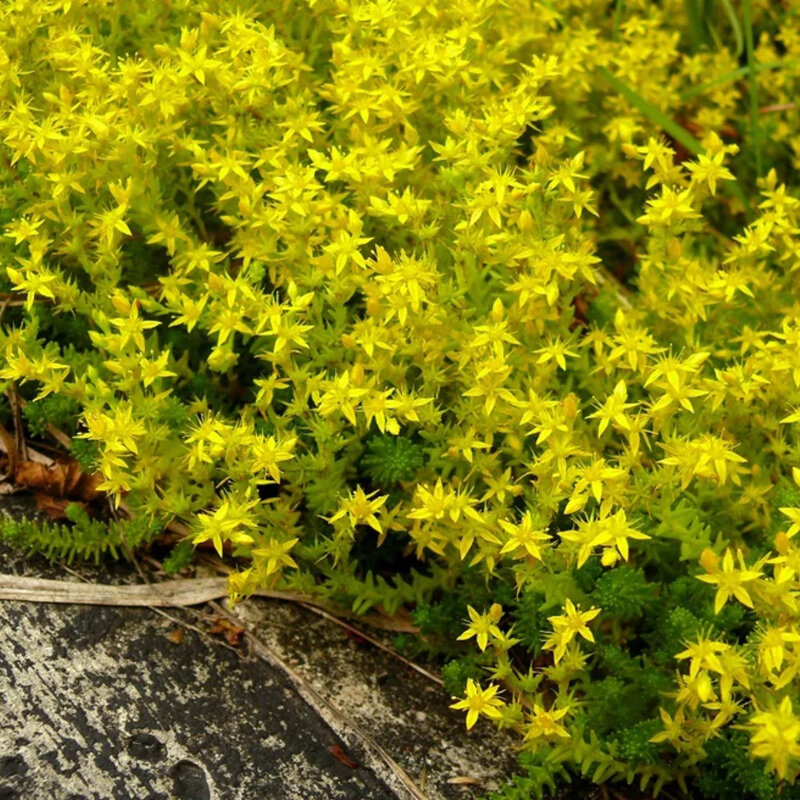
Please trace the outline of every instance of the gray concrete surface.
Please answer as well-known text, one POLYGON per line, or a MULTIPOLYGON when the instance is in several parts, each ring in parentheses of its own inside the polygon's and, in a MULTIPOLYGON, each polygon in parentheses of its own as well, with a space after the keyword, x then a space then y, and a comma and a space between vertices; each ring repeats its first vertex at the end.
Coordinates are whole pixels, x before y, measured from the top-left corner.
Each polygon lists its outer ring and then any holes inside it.
MULTIPOLYGON (((467 735, 462 715, 448 709, 451 699, 433 682, 330 621, 294 604, 256 599, 236 607, 235 614, 274 657, 270 658, 246 641, 234 648, 208 633, 218 615, 209 607, 160 613, 147 609, 68 606, 0 601, 0 800, 391 800, 410 796, 384 760, 357 733, 364 730, 421 787, 427 800, 479 798, 513 772, 512 742, 481 723, 467 735), (293 679, 276 662, 288 667, 293 679)), ((79 580, 79 576, 37 559, 27 560, 0 549, 0 572, 79 580)), ((124 565, 79 569, 82 577, 103 582, 139 582, 138 574, 124 565)))
POLYGON ((252 798, 358 800, 391 800, 397 796, 368 766, 348 767, 334 756, 331 747, 348 747, 301 697, 287 678, 260 658, 246 658, 187 629, 180 644, 171 643, 168 633, 178 627, 149 610, 0 603, 0 695, 0 797, 4 800, 246 800, 252 798))

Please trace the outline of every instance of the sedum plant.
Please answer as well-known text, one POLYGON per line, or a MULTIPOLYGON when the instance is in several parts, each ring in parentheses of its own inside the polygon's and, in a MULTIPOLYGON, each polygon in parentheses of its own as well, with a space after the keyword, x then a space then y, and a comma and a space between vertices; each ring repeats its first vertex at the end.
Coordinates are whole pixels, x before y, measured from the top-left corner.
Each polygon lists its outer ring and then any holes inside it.
POLYGON ((46 437, 53 425, 73 436, 72 456, 102 476, 101 490, 137 524, 114 522, 104 534, 85 513, 73 513, 75 528, 5 525, 4 538, 56 556, 114 554, 128 538, 144 549, 176 521, 191 531, 167 560, 170 573, 192 562, 191 544, 210 546, 237 566, 229 582, 232 599, 274 586, 315 594, 358 611, 412 608, 421 634, 400 644, 445 660, 443 674, 469 729, 482 718, 518 733, 522 773, 501 797, 535 797, 572 776, 706 797, 793 797, 800 760, 800 550, 800 335, 797 166, 800 17, 790 3, 720 2, 717 15, 685 0, 607 2, 344 0, 137 3, 132 0, 10 0, 0 9, 1 381, 24 400, 30 436, 46 437))

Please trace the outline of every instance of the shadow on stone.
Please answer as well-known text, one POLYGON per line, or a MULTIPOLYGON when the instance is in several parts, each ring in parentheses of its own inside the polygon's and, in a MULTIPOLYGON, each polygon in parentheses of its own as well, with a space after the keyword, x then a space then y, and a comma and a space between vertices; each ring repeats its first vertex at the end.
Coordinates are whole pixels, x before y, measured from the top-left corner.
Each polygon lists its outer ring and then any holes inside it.
POLYGON ((176 800, 210 800, 210 789, 203 769, 191 761, 185 760, 179 762, 170 769, 169 773, 173 783, 173 790, 176 800))

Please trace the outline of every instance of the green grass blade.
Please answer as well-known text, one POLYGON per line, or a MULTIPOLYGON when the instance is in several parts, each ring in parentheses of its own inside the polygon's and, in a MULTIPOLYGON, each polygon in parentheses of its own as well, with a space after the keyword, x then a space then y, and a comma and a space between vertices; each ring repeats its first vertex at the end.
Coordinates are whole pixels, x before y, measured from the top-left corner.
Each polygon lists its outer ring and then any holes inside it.
POLYGON ((612 24, 612 39, 616 40, 619 34, 619 30, 624 9, 624 0, 616 0, 614 14, 612 24))
POLYGON ((605 67, 599 67, 598 70, 600 74, 617 92, 625 97, 631 104, 654 124, 662 129, 694 155, 698 155, 704 152, 701 144, 682 127, 664 112, 650 103, 621 80, 614 75, 605 67))
POLYGON ((722 0, 723 5, 734 35, 736 45, 736 49, 734 54, 737 59, 740 57, 744 49, 744 42, 742 33, 738 18, 731 4, 730 0, 722 0))
POLYGON ((738 79, 748 73, 748 67, 743 67, 723 74, 712 80, 702 84, 686 92, 681 95, 681 100, 686 101, 690 100, 718 86, 738 79))
POLYGON ((688 23, 689 37, 692 51, 696 52, 702 48, 706 41, 705 26, 704 22, 705 14, 704 4, 703 0, 684 0, 688 23))
POLYGON ((752 13, 751 0, 743 0, 745 44, 746 45, 749 89, 751 131, 756 167, 756 173, 759 177, 762 173, 761 132, 758 98, 757 73, 754 51, 754 37, 752 23, 752 13))
MULTIPOLYGON (((668 115, 649 102, 611 72, 605 67, 599 67, 598 72, 604 79, 611 86, 654 124, 663 130, 695 156, 705 152, 700 142, 668 115)), ((729 182, 724 185, 735 198, 739 200, 749 215, 753 212, 744 193, 737 182, 729 182)))
MULTIPOLYGON (((685 102, 694 98, 718 86, 735 80, 749 74, 750 69, 749 65, 723 74, 712 80, 691 89, 681 95, 681 100, 685 102)), ((754 67, 756 72, 767 70, 800 66, 800 60, 795 59, 776 62, 755 63, 754 67)))

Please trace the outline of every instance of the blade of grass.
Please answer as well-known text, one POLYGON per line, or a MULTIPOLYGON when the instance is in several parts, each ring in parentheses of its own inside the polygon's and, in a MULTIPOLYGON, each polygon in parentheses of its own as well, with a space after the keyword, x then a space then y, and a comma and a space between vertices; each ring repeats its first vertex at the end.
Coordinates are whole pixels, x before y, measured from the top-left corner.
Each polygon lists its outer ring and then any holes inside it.
POLYGON ((702 48, 706 41, 704 21, 705 12, 703 0, 684 0, 688 22, 689 37, 692 51, 696 52, 702 48))
POLYGON ((704 152, 700 143, 681 126, 665 113, 644 98, 606 68, 601 66, 598 70, 600 74, 617 92, 625 97, 632 105, 652 122, 670 135, 673 139, 681 144, 691 153, 698 155, 704 152))
POLYGON ((612 24, 612 39, 616 40, 618 37, 621 20, 624 9, 624 0, 616 0, 614 14, 612 24))
POLYGON ((736 45, 736 49, 734 54, 737 59, 740 57, 744 49, 744 43, 741 28, 739 24, 738 18, 731 4, 730 0, 721 0, 726 13, 734 35, 736 45))
MULTIPOLYGON (((723 74, 712 80, 691 89, 681 95, 681 100, 685 102, 694 98, 720 85, 733 81, 746 75, 750 72, 749 65, 723 74)), ((767 62, 755 64, 755 71, 760 72, 764 70, 768 70, 800 66, 800 60, 793 59, 777 62, 767 62)))
MULTIPOLYGON (((706 153, 699 141, 669 116, 644 98, 606 68, 601 66, 598 70, 599 74, 620 94, 626 98, 631 104, 654 124, 663 130, 695 156, 706 153)), ((740 201, 749 215, 753 212, 738 182, 731 182, 724 185, 736 199, 740 201)))
POLYGON ((751 132, 753 143, 753 148, 756 165, 756 173, 759 178, 762 173, 761 130, 759 118, 759 112, 757 78, 757 74, 754 51, 754 39, 752 23, 752 13, 751 0, 743 0, 743 7, 745 42, 747 55, 748 79, 749 87, 751 132))

